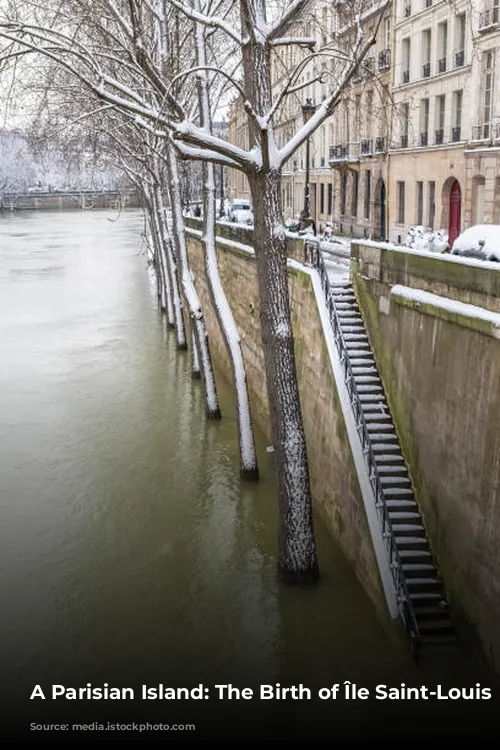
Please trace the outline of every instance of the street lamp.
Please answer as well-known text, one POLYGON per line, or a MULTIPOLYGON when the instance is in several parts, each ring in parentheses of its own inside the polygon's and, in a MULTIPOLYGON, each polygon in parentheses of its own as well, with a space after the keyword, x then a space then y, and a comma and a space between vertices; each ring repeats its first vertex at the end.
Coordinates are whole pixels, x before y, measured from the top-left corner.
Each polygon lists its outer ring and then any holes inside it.
POLYGON ((223 218, 225 214, 224 205, 224 165, 220 164, 220 199, 219 218, 223 218))
MULTIPOLYGON (((308 137, 306 141, 306 169, 304 195, 304 209, 303 207, 304 218, 307 218, 310 214, 310 138, 308 137)), ((302 106, 303 119, 305 124, 308 122, 317 109, 313 102, 309 97, 302 106)))

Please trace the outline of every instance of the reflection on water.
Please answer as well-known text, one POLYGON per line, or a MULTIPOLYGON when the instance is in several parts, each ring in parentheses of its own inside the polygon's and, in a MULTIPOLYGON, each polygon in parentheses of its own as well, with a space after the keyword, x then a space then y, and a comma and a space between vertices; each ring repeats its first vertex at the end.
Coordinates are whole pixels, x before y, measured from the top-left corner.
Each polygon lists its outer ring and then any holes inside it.
MULTIPOLYGON (((470 685, 492 679, 461 652, 430 659, 418 670, 411 661, 405 643, 378 622, 374 609, 340 552, 317 518, 318 547, 323 576, 319 585, 309 590, 282 588, 276 582, 276 507, 272 461, 262 434, 256 434, 262 478, 256 485, 240 482, 232 392, 219 372, 218 382, 224 418, 220 423, 206 422, 200 384, 191 380, 188 356, 179 352, 157 309, 156 287, 141 250, 142 218, 138 212, 124 213, 116 223, 106 211, 51 214, 31 213, 0 217, 0 509, 2 517, 2 658, 6 699, 19 725, 30 715, 45 720, 69 708, 26 701, 35 684, 93 685, 164 685, 298 683, 319 687, 349 680, 365 685, 386 683, 470 685)), ((329 726, 331 708, 303 703, 289 708, 256 701, 230 709, 241 713, 248 731, 282 710, 294 731, 317 709, 316 731, 329 726)), ((351 714, 347 703, 335 721, 357 722, 360 715, 381 719, 387 710, 368 704, 351 714)), ((211 701, 195 710, 207 722, 229 708, 211 701)), ((96 717, 111 709, 94 705, 74 708, 75 716, 96 717)), ((133 714, 149 716, 150 706, 134 703, 133 714)), ((401 717, 407 708, 390 709, 401 717)))

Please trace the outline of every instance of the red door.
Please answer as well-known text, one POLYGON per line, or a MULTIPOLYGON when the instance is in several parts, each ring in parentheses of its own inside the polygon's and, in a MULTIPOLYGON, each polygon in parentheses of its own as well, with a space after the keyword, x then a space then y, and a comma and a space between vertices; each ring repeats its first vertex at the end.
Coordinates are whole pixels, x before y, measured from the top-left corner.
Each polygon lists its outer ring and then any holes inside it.
POLYGON ((448 228, 450 250, 454 242, 460 233, 461 229, 461 192, 460 185, 456 179, 451 186, 449 208, 449 230, 448 228))

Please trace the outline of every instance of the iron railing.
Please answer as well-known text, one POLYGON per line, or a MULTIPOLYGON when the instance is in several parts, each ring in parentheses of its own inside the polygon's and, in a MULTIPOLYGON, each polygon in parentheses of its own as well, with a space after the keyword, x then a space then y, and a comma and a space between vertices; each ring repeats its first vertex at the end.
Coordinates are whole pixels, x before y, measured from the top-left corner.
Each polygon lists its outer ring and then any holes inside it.
POLYGON ((316 268, 319 274, 337 350, 339 355, 345 382, 354 416, 358 435, 360 440, 372 490, 374 494, 376 510, 394 583, 401 616, 410 640, 413 655, 418 661, 419 639, 419 630, 396 541, 387 506, 366 420, 364 414, 353 371, 340 323, 327 270, 317 240, 306 239, 304 245, 304 254, 305 264, 316 268))

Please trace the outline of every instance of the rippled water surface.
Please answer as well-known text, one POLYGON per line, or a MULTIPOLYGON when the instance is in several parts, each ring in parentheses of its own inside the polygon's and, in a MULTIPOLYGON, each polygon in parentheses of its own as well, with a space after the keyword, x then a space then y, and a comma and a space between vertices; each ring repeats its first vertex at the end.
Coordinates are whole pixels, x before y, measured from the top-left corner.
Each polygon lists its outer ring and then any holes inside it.
MULTIPOLYGON (((69 711, 68 701, 27 701, 34 685, 117 685, 216 685, 302 684, 315 688, 349 680, 364 684, 471 684, 492 679, 462 652, 446 658, 430 658, 418 670, 410 659, 405 642, 381 625, 369 600, 320 520, 316 520, 322 580, 313 590, 284 589, 276 584, 276 513, 272 455, 265 452, 265 436, 257 434, 262 481, 244 485, 239 477, 234 406, 228 381, 218 372, 218 387, 225 419, 215 424, 206 422, 200 384, 191 380, 188 354, 179 354, 158 309, 155 285, 141 247, 141 213, 71 212, 0 215, 0 476, 3 693, 19 727, 69 711)), ((296 731, 312 726, 313 711, 317 711, 314 731, 327 731, 331 722, 352 732, 384 718, 388 702, 286 703, 253 700, 247 704, 210 701, 181 709, 202 728, 217 724, 216 734, 226 735, 235 716, 241 714, 241 731, 263 730, 271 720, 296 731)), ((130 719, 140 716, 176 720, 181 708, 136 701, 122 710, 130 719)), ((78 702, 73 715, 90 720, 118 715, 116 705, 78 702)), ((401 717, 407 709, 400 702, 392 711, 401 717)), ((410 708, 423 718, 421 703, 410 708)))

